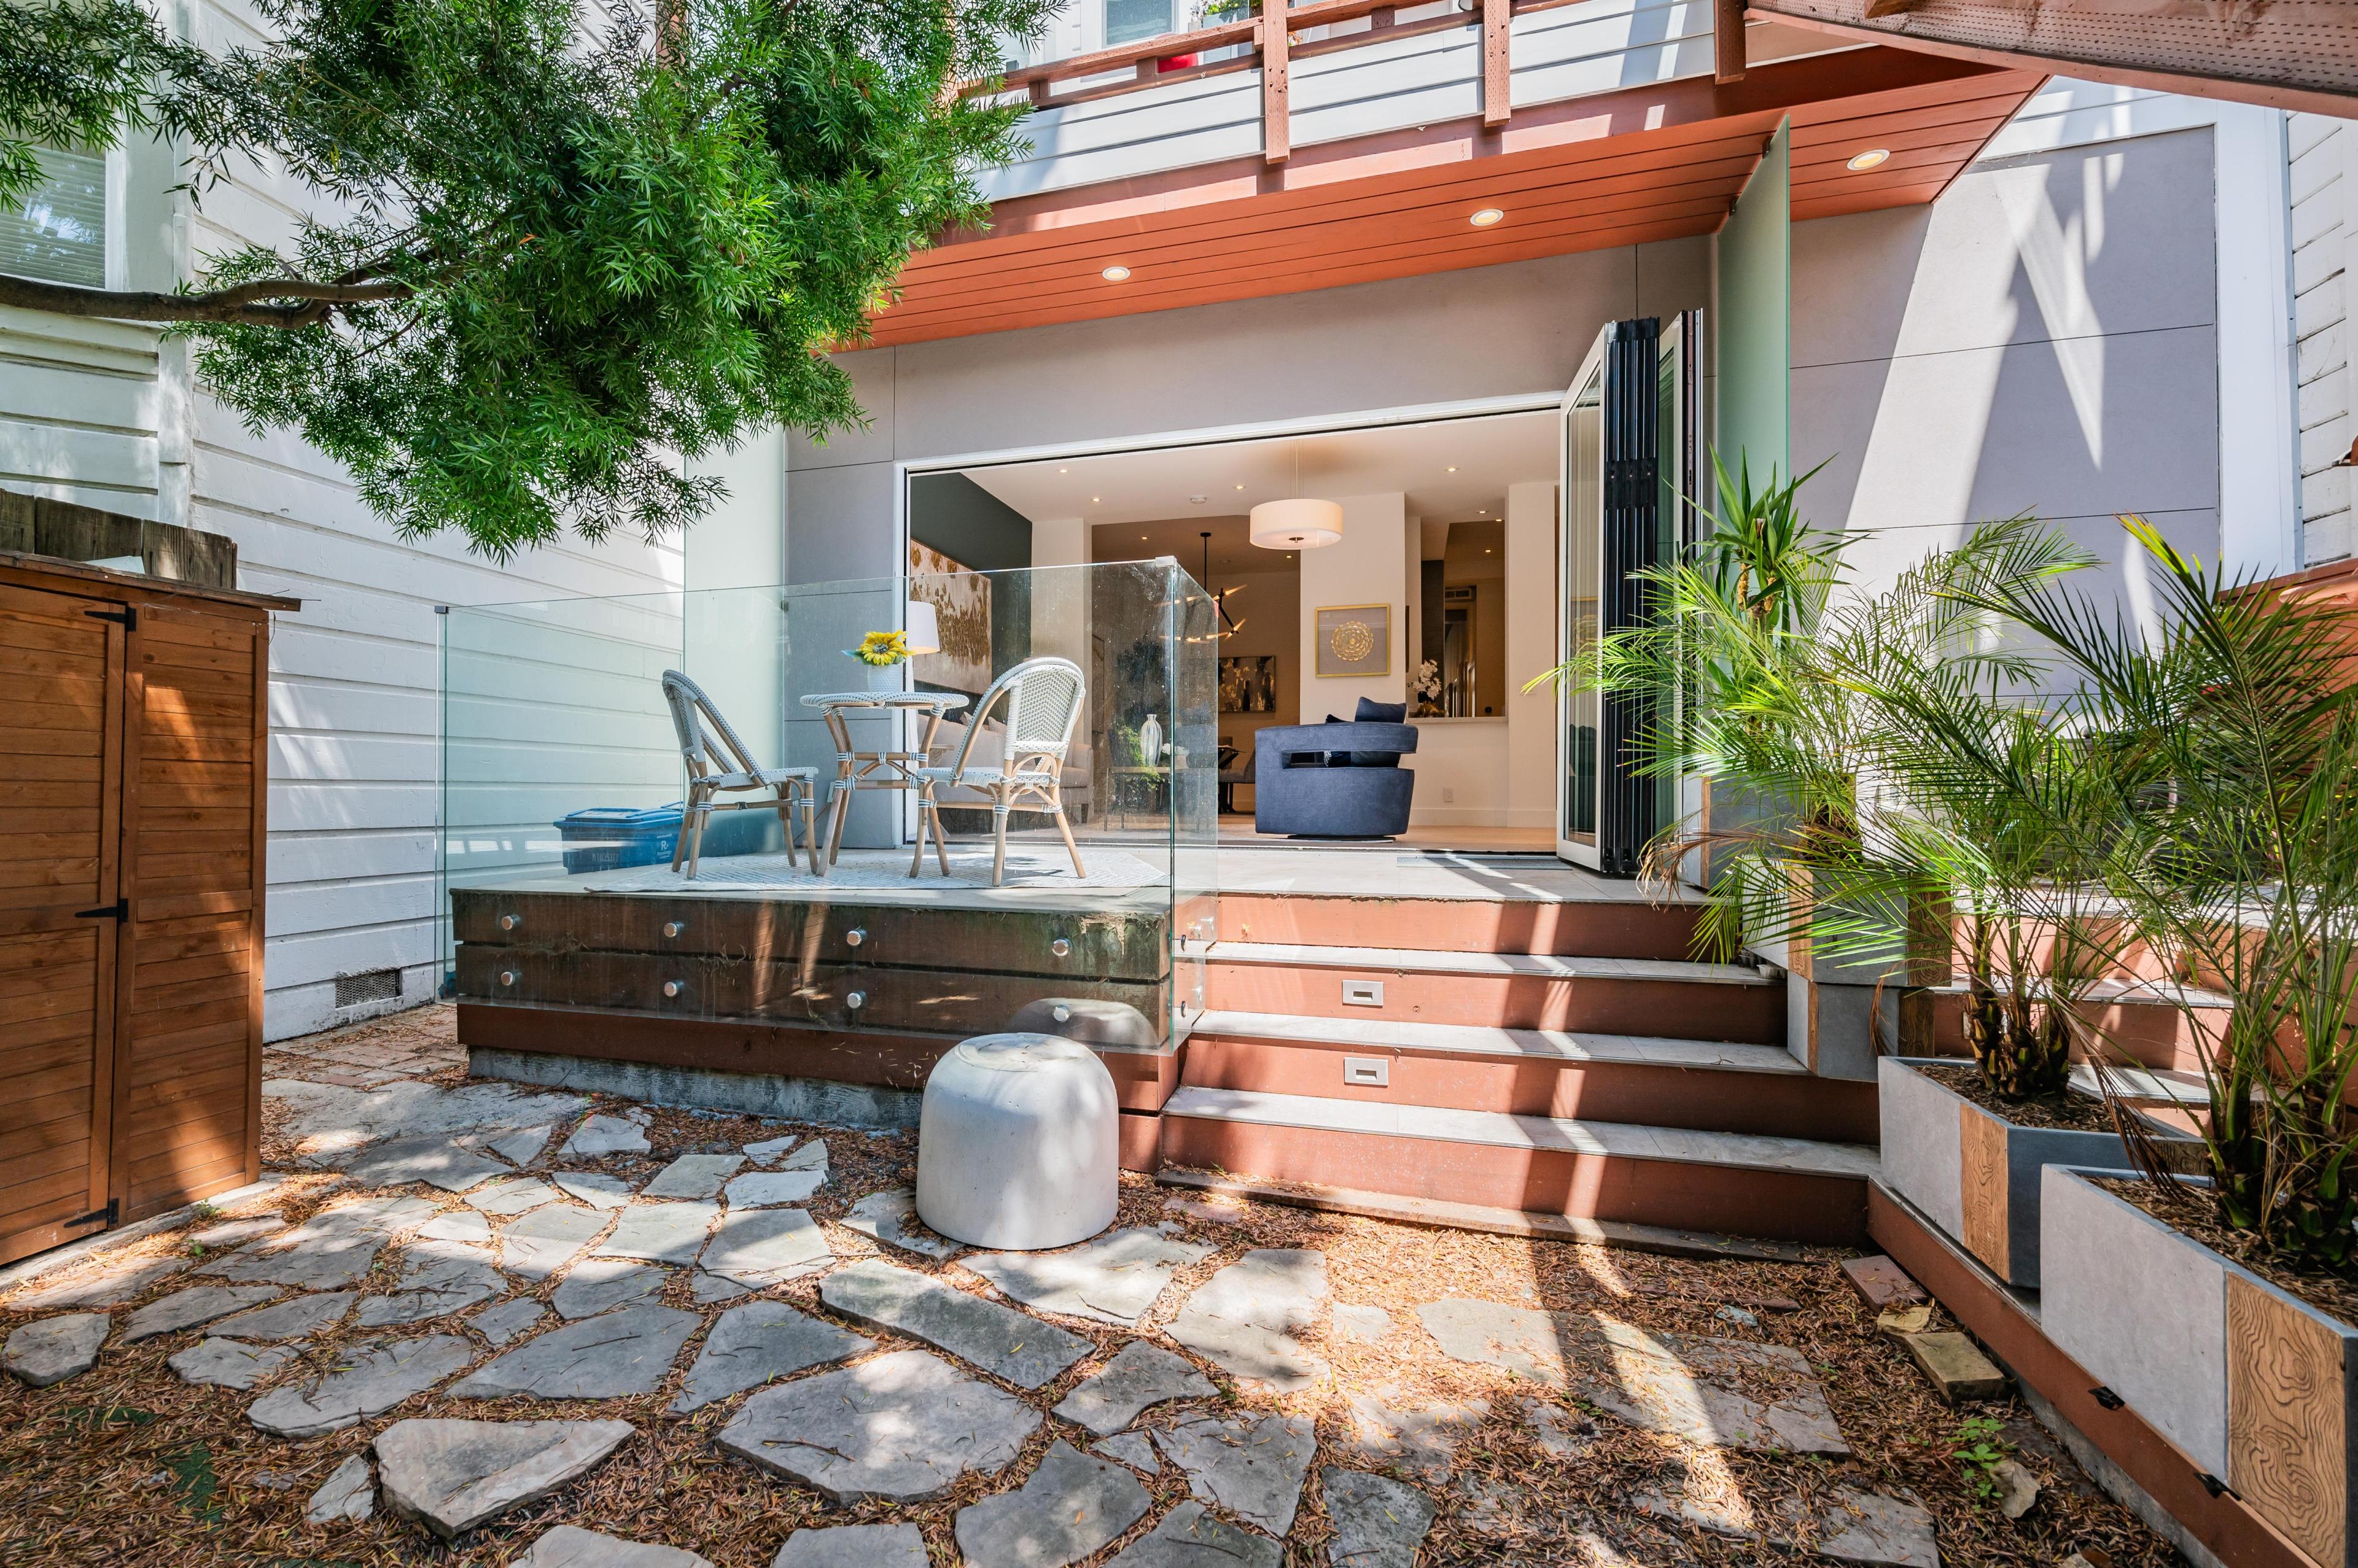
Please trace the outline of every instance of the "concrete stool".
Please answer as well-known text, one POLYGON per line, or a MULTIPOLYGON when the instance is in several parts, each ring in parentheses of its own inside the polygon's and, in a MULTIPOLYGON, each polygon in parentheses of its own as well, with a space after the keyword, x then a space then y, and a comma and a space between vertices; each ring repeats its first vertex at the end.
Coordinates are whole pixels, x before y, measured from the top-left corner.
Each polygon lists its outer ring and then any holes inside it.
POLYGON ((1029 1033, 984 1035, 962 1042, 936 1063, 924 1091, 915 1200, 917 1215, 931 1229, 963 1243, 997 1249, 1031 1250, 1064 1247, 1092 1237, 1111 1224, 1118 1207, 1118 1101, 1112 1076, 1092 1050, 1068 1039, 1029 1033))

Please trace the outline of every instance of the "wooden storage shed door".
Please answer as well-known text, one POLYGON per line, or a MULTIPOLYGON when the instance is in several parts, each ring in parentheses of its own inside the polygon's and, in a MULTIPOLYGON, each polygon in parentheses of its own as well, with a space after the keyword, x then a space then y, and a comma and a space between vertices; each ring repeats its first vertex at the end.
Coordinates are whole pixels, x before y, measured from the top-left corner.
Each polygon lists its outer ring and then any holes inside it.
POLYGON ((126 699, 134 717, 126 762, 126 880, 132 898, 118 996, 127 1014, 124 1092, 118 1098, 114 1190, 127 1221, 258 1179, 264 816, 266 784, 266 622, 173 606, 141 605, 130 637, 126 699))
POLYGON ((114 980, 120 929, 111 909, 118 896, 123 677, 126 643, 119 608, 80 597, 0 586, 0 1262, 20 1258, 97 1228, 109 1198, 116 1030, 114 980))

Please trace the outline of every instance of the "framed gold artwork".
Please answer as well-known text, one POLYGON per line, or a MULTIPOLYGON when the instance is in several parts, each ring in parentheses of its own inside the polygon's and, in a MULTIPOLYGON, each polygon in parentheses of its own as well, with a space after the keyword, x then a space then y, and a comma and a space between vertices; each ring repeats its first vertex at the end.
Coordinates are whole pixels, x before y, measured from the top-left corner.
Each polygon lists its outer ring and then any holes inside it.
POLYGON ((1380 604, 1322 607, 1314 611, 1314 675, 1321 677, 1379 676, 1390 674, 1390 606, 1380 604))

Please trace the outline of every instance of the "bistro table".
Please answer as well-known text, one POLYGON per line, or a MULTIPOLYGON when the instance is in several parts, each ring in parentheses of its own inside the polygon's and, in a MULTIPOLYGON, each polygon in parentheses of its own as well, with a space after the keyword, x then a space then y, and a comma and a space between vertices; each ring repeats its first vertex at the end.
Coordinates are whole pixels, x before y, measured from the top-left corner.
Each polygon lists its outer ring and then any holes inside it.
MULTIPOLYGON (((836 864, 852 794, 860 790, 907 790, 922 788, 912 770, 928 762, 936 736, 946 714, 968 705, 971 698, 960 694, 904 691, 861 691, 805 695, 801 704, 817 710, 827 724, 837 750, 837 775, 830 786, 830 818, 826 864, 836 864), (847 717, 862 711, 884 714, 896 710, 925 715, 927 720, 921 747, 914 751, 860 751, 853 747, 847 717)), ((946 849, 940 846, 937 830, 936 846, 944 875, 948 874, 946 849)))

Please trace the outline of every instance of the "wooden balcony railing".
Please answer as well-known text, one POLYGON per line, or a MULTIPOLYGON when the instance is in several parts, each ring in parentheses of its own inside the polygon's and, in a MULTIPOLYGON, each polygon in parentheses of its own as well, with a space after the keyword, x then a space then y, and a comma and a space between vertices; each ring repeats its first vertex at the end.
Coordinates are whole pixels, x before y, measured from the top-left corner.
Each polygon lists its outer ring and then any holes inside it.
MULTIPOLYGON (((1158 85, 1258 69, 1262 74, 1263 157, 1272 166, 1290 157, 1290 72, 1293 60, 1435 31, 1478 26, 1482 35, 1482 102, 1484 124, 1495 130, 1510 120, 1511 17, 1516 15, 1577 4, 1580 0, 1481 0, 1473 13, 1455 11, 1400 22, 1401 0, 1314 0, 1276 11, 1007 71, 1001 79, 966 83, 963 96, 1025 92, 1035 109, 1052 108, 1142 91, 1158 85), (1308 41, 1297 38, 1303 31, 1362 19, 1371 24, 1365 29, 1308 41), (1130 77, 1116 81, 1097 80, 1128 70, 1130 77), (1208 61, 1201 57, 1229 49, 1237 51, 1208 61), (1176 67, 1170 63, 1189 57, 1196 62, 1176 67), (1087 83, 1058 92, 1059 84, 1087 83)), ((1714 0, 1715 74, 1720 81, 1739 80, 1743 73, 1743 0, 1714 0)))

